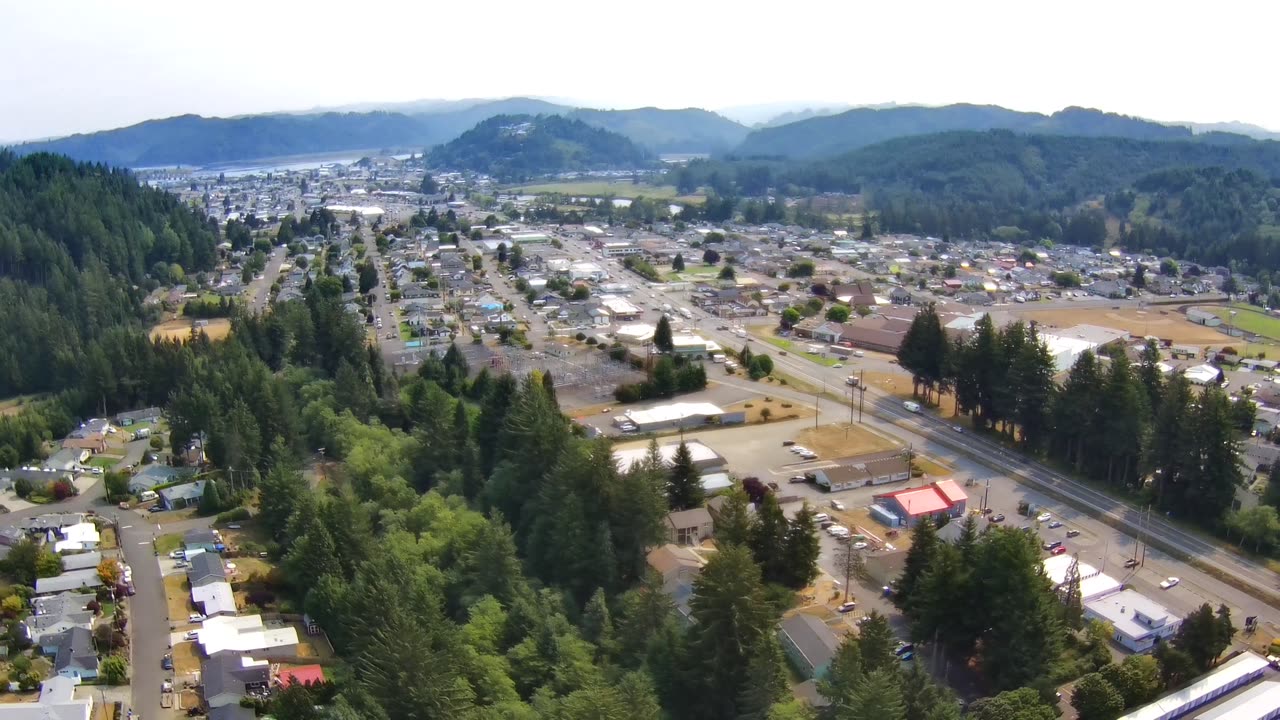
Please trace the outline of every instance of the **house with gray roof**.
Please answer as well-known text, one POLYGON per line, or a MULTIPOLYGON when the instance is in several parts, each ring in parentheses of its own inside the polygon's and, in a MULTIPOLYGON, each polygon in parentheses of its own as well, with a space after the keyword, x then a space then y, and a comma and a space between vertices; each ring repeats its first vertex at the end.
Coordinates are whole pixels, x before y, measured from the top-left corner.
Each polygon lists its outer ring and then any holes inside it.
POLYGON ((780 624, 778 634, 783 648, 793 665, 806 679, 825 677, 840 643, 834 632, 821 620, 809 615, 798 613, 786 619, 780 624))
POLYGON ((222 559, 218 554, 207 552, 200 552, 187 558, 190 564, 187 570, 187 575, 190 585, 194 588, 213 583, 225 581, 226 577, 222 559))
POLYGON ((62 556, 64 571, 77 570, 81 570, 89 568, 96 568, 102 559, 102 554, 98 551, 87 552, 65 555, 62 556))
POLYGON ((67 571, 57 576, 45 578, 38 578, 35 583, 35 592, 41 595, 63 593, 78 590, 88 590, 104 585, 95 567, 86 569, 67 571))
POLYGON ((193 505, 198 504, 203 494, 206 480, 198 480, 193 482, 164 488, 158 491, 161 502, 166 509, 171 510, 181 509, 193 505))
POLYGON ((136 474, 129 479, 128 492, 136 494, 148 490, 154 490, 155 487, 176 482, 187 476, 192 475, 194 471, 190 468, 151 464, 145 466, 136 474))
POLYGON ((53 676, 43 681, 38 699, 34 702, 17 702, 0 704, 0 720, 90 720, 93 712, 93 693, 85 692, 83 697, 75 698, 76 682, 65 677, 53 676))
POLYGON ((263 660, 256 660, 249 656, 234 652, 223 651, 215 653, 203 662, 202 676, 206 704, 212 709, 228 706, 238 706, 240 699, 246 696, 250 691, 268 688, 270 684, 270 664, 263 660))
POLYGON ((81 627, 74 627, 65 632, 59 645, 54 660, 54 670, 57 675, 70 679, 78 684, 84 680, 92 680, 98 676, 98 658, 94 648, 91 630, 81 627))
POLYGON ((82 606, 80 610, 61 614, 32 615, 23 620, 21 624, 24 632, 33 645, 37 646, 44 655, 55 655, 62 644, 65 633, 74 628, 92 629, 93 615, 92 611, 86 610, 82 606))

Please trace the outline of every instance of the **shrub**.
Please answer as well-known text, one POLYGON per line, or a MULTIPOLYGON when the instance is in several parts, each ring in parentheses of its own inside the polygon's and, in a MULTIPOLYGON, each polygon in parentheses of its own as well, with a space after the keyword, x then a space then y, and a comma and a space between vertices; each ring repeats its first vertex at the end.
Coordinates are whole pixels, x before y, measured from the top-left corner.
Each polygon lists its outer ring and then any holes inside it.
POLYGON ((754 404, 749 402, 744 404, 744 408, 753 408, 754 404))
POLYGON ((68 480, 64 479, 60 479, 52 485, 52 494, 55 500, 61 501, 69 498, 77 494, 75 486, 68 480))
POLYGON ((576 340, 580 342, 585 341, 587 338, 586 334, 580 331, 575 337, 576 340))
POLYGON ((586 339, 586 344, 590 346, 592 346, 596 345, 598 341, 595 337, 590 337, 586 339))
POLYGON ((782 408, 787 409, 791 408, 794 406, 790 403, 782 403, 781 406, 782 408))
POLYGON ((641 385, 637 384, 620 384, 615 390, 614 394, 616 400, 620 403, 632 403, 640 401, 643 397, 643 389, 641 385))
POLYGON ((164 442, 159 436, 153 435, 149 441, 149 445, 152 449, 157 450, 161 450, 164 446, 164 442))
POLYGON ((236 522, 251 519, 251 514, 247 507, 238 507, 231 510, 218 514, 216 518, 216 522, 221 523, 236 522))

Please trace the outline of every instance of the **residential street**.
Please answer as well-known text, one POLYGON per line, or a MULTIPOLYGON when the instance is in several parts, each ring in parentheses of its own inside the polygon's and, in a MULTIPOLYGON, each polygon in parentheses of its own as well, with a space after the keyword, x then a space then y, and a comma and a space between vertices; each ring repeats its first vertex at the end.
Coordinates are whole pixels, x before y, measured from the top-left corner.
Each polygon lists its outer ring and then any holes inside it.
POLYGON ((256 314, 262 312, 266 307, 270 298, 270 288, 278 277, 287 254, 287 249, 283 247, 275 247, 269 257, 262 276, 251 281, 245 292, 250 312, 256 314))

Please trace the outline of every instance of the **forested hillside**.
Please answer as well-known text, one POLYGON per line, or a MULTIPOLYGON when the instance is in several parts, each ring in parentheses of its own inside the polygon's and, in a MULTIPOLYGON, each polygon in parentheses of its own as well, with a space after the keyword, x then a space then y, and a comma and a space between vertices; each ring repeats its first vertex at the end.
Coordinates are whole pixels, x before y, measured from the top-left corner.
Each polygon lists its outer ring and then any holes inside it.
POLYGON ((726 151, 740 143, 748 132, 745 127, 720 115, 696 108, 673 110, 646 108, 607 111, 582 108, 567 114, 571 118, 580 120, 595 127, 601 127, 622 135, 656 153, 709 153, 726 151))
POLYGON ((487 119, 449 143, 433 148, 426 158, 432 167, 483 172, 505 180, 519 181, 542 175, 571 171, 642 167, 651 161, 649 155, 622 135, 559 116, 502 115, 487 119))
POLYGON ((716 114, 696 109, 670 110, 647 108, 610 111, 572 108, 532 98, 510 98, 501 100, 448 104, 432 109, 386 111, 256 115, 231 118, 213 118, 189 115, 147 121, 127 127, 25 144, 13 148, 19 153, 56 152, 80 160, 132 167, 180 165, 202 165, 285 156, 363 150, 422 148, 448 142, 489 118, 500 115, 538 115, 561 114, 619 133, 654 152, 710 153, 726 150, 741 142, 747 131, 742 126, 716 114))
POLYGON ((212 269, 216 257, 217 229, 194 215, 171 195, 141 186, 131 174, 41 153, 21 158, 0 150, 0 304, 6 311, 0 314, 0 397, 20 393, 54 391, 75 387, 102 370, 103 357, 123 351, 119 329, 140 330, 143 315, 141 306, 148 275, 161 266, 166 277, 212 269))
POLYGON ((1226 265, 1234 260, 1244 268, 1280 269, 1280 236, 1275 225, 1277 206, 1276 178, 1280 178, 1280 143, 1230 136, 1192 142, 1030 135, 998 130, 986 132, 956 132, 900 138, 827 159, 804 162, 772 161, 696 161, 673 172, 673 180, 682 194, 703 187, 714 191, 719 198, 757 197, 772 193, 794 196, 826 192, 860 194, 882 230, 958 237, 988 237, 999 227, 1033 242, 1043 238, 1098 246, 1107 238, 1101 235, 1068 233, 1074 219, 1084 213, 1108 211, 1123 224, 1120 239, 1125 246, 1174 253, 1192 260, 1226 265))
POLYGON ((957 104, 941 107, 856 108, 839 114, 814 117, 754 131, 732 152, 739 157, 776 157, 800 159, 814 159, 828 157, 896 138, 961 130, 978 131, 1005 129, 1027 133, 1090 137, 1118 137, 1149 140, 1190 140, 1192 136, 1190 129, 1090 109, 1071 107, 1049 115, 1015 111, 996 106, 957 104))

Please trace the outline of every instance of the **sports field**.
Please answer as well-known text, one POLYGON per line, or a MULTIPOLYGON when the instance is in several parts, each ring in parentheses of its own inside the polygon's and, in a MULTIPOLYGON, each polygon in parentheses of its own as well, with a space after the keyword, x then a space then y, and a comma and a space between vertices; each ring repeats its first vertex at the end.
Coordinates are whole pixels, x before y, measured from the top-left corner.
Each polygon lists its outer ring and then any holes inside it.
POLYGON ((1151 307, 1143 309, 1126 308, 1118 310, 1107 307, 1091 307, 1047 310, 1029 310, 1017 312, 1017 316, 1024 320, 1036 320, 1044 329, 1069 327, 1079 324, 1090 324, 1124 330, 1137 337, 1153 336, 1179 344, 1200 345, 1222 345, 1230 340, 1225 334, 1214 329, 1190 322, 1181 312, 1174 308, 1151 307))
POLYGON ((546 183, 512 186, 505 191, 517 194, 526 194, 557 193, 571 196, 633 198, 642 196, 651 199, 661 199, 695 203, 701 203, 705 198, 696 195, 680 196, 674 185, 662 185, 634 184, 628 180, 612 181, 601 180, 557 183, 546 183))
POLYGON ((1199 309, 1210 311, 1222 319, 1224 325, 1232 325, 1246 333, 1280 341, 1280 318, 1268 314, 1254 307, 1240 303, 1236 303, 1229 308, 1221 306, 1208 306, 1199 309), (1234 318, 1229 314, 1233 309, 1236 313, 1234 318))

